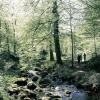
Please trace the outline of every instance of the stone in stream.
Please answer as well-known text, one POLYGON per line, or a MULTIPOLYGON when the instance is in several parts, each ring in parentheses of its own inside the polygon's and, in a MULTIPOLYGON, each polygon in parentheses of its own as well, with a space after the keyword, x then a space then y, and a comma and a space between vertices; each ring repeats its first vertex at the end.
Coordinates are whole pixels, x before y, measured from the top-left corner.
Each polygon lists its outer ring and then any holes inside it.
POLYGON ((0 100, 4 100, 3 97, 0 97, 0 100))
POLYGON ((36 88, 37 86, 32 82, 30 82, 27 84, 27 88, 31 90, 37 89, 36 88))
POLYGON ((24 92, 20 92, 18 95, 18 100, 25 100, 23 99, 27 97, 27 96, 24 92))
POLYGON ((38 76, 33 76, 32 79, 33 82, 35 82, 39 79, 38 76))
POLYGON ((44 78, 40 80, 39 83, 40 87, 43 88, 44 88, 51 84, 51 81, 49 79, 45 78, 44 78))
POLYGON ((25 96, 24 100, 32 100, 30 98, 26 97, 25 96))
POLYGON ((17 84, 19 86, 23 86, 27 85, 27 79, 25 78, 19 78, 16 82, 15 80, 15 84, 17 84))
POLYGON ((42 72, 42 69, 37 67, 36 68, 35 66, 34 71, 42 72))
POLYGON ((30 98, 30 100, 36 100, 37 96, 34 92, 28 89, 23 89, 18 95, 19 99, 18 100, 20 99, 23 100, 26 98, 30 98))
POLYGON ((48 74, 48 72, 47 71, 43 71, 42 73, 41 71, 41 77, 43 78, 47 76, 48 74))
POLYGON ((10 96, 14 94, 18 95, 20 91, 20 88, 18 87, 13 87, 11 86, 7 88, 7 92, 8 92, 10 96))

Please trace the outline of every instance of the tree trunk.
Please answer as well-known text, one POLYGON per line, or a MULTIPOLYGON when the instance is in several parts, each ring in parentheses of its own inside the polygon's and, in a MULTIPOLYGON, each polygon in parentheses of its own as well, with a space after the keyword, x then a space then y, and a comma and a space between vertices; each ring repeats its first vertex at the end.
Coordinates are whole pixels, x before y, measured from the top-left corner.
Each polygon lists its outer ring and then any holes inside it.
POLYGON ((15 32, 15 28, 14 30, 14 54, 16 54, 16 43, 15 32))
POLYGON ((54 57, 52 47, 51 41, 50 43, 50 48, 49 46, 50 50, 50 61, 54 61, 54 57))
POLYGON ((8 26, 5 22, 6 34, 7 34, 6 37, 6 46, 7 52, 10 52, 9 41, 9 24, 8 26))
POLYGON ((53 25, 54 31, 53 29, 54 33, 54 37, 55 49, 57 62, 58 64, 62 64, 61 53, 60 49, 59 36, 59 29, 58 29, 59 15, 57 9, 58 9, 57 2, 58 1, 54 1, 53 4, 53 11, 52 12, 54 16, 54 21, 53 25))
POLYGON ((71 4, 70 0, 69 0, 70 8, 70 29, 71 37, 72 49, 72 68, 74 65, 74 38, 72 28, 72 11, 71 4))

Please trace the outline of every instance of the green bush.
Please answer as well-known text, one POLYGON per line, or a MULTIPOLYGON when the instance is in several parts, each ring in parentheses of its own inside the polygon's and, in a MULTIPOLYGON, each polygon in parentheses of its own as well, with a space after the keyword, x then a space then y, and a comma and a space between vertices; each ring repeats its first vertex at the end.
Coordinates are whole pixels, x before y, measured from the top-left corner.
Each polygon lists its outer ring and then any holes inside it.
POLYGON ((100 72, 100 55, 96 56, 98 57, 92 57, 94 58, 90 59, 89 63, 88 61, 86 65, 87 67, 88 68, 91 70, 95 70, 96 72, 100 72))

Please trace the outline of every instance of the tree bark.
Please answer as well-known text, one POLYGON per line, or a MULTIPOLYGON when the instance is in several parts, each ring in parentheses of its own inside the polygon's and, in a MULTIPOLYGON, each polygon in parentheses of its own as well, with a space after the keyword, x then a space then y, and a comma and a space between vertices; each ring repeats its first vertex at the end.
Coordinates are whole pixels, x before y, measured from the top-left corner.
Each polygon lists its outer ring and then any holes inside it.
POLYGON ((50 50, 50 61, 54 61, 54 58, 52 46, 51 41, 50 44, 50 48, 49 46, 50 50))
POLYGON ((58 9, 57 2, 58 1, 54 1, 53 4, 53 11, 52 12, 54 16, 54 21, 53 25, 54 31, 53 29, 54 33, 54 41, 55 45, 56 59, 58 64, 62 64, 61 53, 59 39, 59 28, 58 30, 59 26, 58 28, 59 24, 58 26, 59 22, 59 15, 57 9, 58 9))

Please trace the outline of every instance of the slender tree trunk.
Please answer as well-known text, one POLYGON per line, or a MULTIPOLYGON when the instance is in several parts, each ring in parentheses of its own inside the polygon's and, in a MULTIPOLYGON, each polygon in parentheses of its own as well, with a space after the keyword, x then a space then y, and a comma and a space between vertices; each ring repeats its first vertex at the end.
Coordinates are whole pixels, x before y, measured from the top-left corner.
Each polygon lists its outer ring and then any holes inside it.
POLYGON ((16 54, 16 37, 15 32, 16 32, 14 27, 14 54, 16 54))
POLYGON ((6 46, 7 52, 10 52, 9 41, 9 24, 8 26, 5 22, 6 34, 7 34, 6 37, 6 46))
POLYGON ((0 21, 0 49, 1 47, 1 42, 2 38, 1 31, 1 18, 0 21))
POLYGON ((94 44, 94 50, 95 48, 94 52, 95 50, 95 54, 97 57, 97 51, 96 47, 97 49, 96 44, 96 39, 95 32, 95 28, 94 30, 94 34, 93 38, 94 44))
POLYGON ((7 36, 7 51, 10 52, 9 42, 9 38, 7 36))
POLYGON ((49 45, 50 51, 50 61, 54 61, 53 49, 52 48, 52 43, 50 41, 50 47, 49 45))
POLYGON ((70 29, 71 37, 72 49, 72 68, 74 64, 74 39, 73 38, 75 37, 73 37, 72 24, 72 13, 71 4, 70 0, 69 0, 70 10, 70 29))
POLYGON ((60 49, 59 36, 59 31, 58 27, 59 19, 59 15, 57 9, 58 9, 57 2, 58 1, 54 1, 53 4, 53 11, 52 12, 54 16, 54 20, 55 20, 53 24, 54 32, 54 37, 55 49, 57 62, 58 64, 62 64, 61 53, 60 49))

